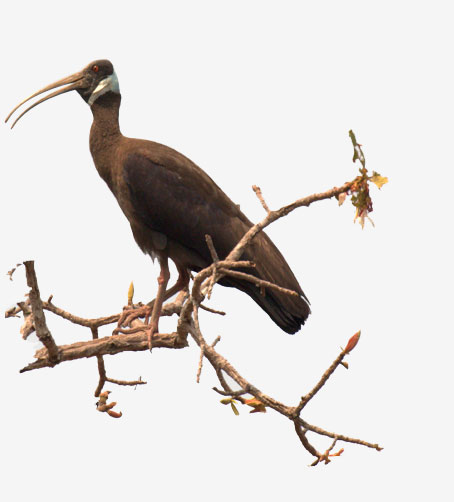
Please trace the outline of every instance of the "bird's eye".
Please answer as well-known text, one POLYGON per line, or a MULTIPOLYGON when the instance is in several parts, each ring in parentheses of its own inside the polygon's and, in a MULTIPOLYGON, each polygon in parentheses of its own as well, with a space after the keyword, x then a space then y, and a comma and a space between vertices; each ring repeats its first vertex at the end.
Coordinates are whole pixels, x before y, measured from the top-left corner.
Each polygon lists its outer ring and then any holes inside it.
POLYGON ((99 66, 97 65, 93 65, 92 67, 92 71, 96 73, 99 71, 99 66))

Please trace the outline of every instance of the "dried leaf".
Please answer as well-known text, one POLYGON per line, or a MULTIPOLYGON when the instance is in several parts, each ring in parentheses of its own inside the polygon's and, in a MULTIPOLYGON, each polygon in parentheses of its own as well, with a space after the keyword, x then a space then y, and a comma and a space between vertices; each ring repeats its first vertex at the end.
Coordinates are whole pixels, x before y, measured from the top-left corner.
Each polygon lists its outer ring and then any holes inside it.
POLYGON ((109 416, 111 416, 114 418, 119 418, 123 415, 121 414, 123 413, 114 411, 112 409, 117 403, 115 402, 107 403, 107 401, 109 397, 110 391, 105 391, 100 394, 99 399, 97 403, 97 410, 101 412, 107 412, 109 416))
POLYGON ((340 207, 344 202, 347 196, 347 193, 344 192, 344 193, 339 194, 338 199, 338 203, 340 207))
POLYGON ((345 349, 344 350, 344 351, 347 355, 349 353, 354 349, 358 342, 361 334, 361 331, 359 331, 353 335, 349 340, 345 349))
POLYGON ((255 398, 250 398, 252 399, 248 399, 244 400, 244 404, 245 404, 254 408, 254 409, 249 412, 251 413, 257 413, 259 412, 266 413, 266 405, 257 399, 255 398))
POLYGON ((386 177, 381 176, 380 174, 374 171, 373 172, 373 176, 372 174, 371 180, 380 190, 382 186, 388 182, 388 178, 386 177))
POLYGON ((345 361, 341 361, 341 363, 339 363, 347 369, 349 368, 349 366, 347 362, 345 361))

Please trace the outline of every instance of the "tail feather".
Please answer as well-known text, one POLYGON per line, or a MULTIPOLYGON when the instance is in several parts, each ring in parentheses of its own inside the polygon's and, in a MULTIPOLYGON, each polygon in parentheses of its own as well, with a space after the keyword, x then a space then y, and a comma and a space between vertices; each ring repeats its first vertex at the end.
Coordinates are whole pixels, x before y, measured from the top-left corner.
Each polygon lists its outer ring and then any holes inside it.
POLYGON ((305 322, 310 313, 309 302, 285 259, 266 234, 263 232, 257 235, 250 247, 241 258, 253 261, 256 265, 254 269, 243 271, 287 289, 295 291, 299 296, 291 295, 269 288, 259 288, 251 282, 230 277, 222 279, 221 284, 237 288, 249 295, 270 317, 282 330, 290 334, 296 333, 305 322))

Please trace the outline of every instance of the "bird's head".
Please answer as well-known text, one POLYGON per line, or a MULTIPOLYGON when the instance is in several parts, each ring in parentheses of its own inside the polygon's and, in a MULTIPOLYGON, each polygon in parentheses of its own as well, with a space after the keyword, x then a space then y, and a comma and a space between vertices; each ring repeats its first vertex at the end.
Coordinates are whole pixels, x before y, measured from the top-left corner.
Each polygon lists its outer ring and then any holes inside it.
POLYGON ((117 77, 111 62, 107 60, 96 60, 89 64, 81 71, 57 81, 39 90, 17 105, 10 113, 4 122, 7 122, 16 110, 31 99, 41 94, 56 88, 61 88, 40 99, 30 106, 18 116, 11 126, 11 129, 23 115, 39 104, 58 95, 74 90, 76 90, 87 103, 91 106, 101 96, 109 91, 119 94, 119 85, 117 77))

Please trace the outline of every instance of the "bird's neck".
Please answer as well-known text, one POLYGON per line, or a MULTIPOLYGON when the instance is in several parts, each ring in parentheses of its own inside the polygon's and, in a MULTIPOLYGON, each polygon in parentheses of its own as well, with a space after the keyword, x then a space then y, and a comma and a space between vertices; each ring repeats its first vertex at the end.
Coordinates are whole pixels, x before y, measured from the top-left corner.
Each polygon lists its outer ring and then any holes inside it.
POLYGON ((122 137, 119 126, 119 110, 121 99, 121 95, 113 92, 108 92, 97 99, 91 107, 93 115, 93 121, 90 133, 90 150, 96 167, 100 175, 112 189, 111 185, 113 176, 112 169, 112 160, 122 137))
POLYGON ((119 124, 119 111, 121 100, 121 95, 113 92, 108 92, 97 99, 91 107, 93 115, 93 122, 91 130, 91 136, 95 136, 101 138, 107 138, 121 135, 119 124))

